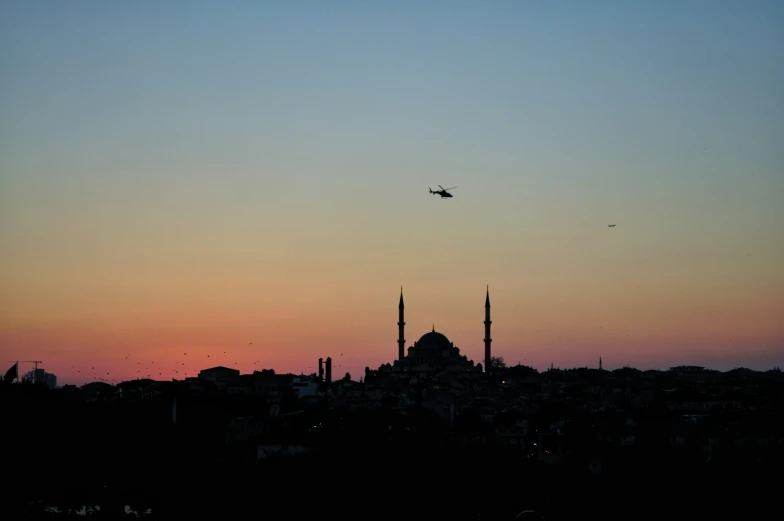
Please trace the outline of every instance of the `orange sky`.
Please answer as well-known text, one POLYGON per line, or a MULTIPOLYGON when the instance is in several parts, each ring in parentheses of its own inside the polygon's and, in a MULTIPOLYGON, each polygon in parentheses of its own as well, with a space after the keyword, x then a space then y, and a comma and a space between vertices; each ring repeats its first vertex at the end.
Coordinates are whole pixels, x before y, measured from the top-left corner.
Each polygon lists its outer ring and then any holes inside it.
MULTIPOLYGON (((292 293, 280 298, 239 299, 236 303, 213 293, 212 302, 195 298, 179 307, 167 304, 86 305, 88 299, 36 321, 33 315, 5 310, 0 337, 4 359, 39 359, 64 382, 80 382, 93 376, 117 380, 149 375, 159 378, 179 377, 216 364, 237 367, 244 372, 272 367, 279 371, 314 372, 318 358, 332 356, 338 374, 348 371, 358 378, 365 366, 375 367, 396 357, 397 301, 393 287, 385 297, 372 295, 371 289, 357 287, 354 293, 309 297, 302 293, 300 303, 292 293)), ((707 305, 674 295, 670 303, 609 294, 597 299, 584 292, 570 298, 553 292, 529 293, 527 299, 512 289, 491 290, 493 353, 512 363, 522 363, 544 369, 550 362, 563 367, 595 365, 600 354, 607 368, 629 365, 644 367, 665 367, 682 363, 732 367, 746 359, 751 366, 762 367, 778 364, 782 353, 781 326, 776 313, 782 302, 746 301, 743 307, 719 301, 707 305)), ((430 329, 433 323, 475 361, 482 362, 484 305, 481 285, 474 294, 447 286, 448 298, 411 289, 405 293, 407 346, 430 329)), ((648 291, 656 291, 641 284, 641 295, 648 291)))

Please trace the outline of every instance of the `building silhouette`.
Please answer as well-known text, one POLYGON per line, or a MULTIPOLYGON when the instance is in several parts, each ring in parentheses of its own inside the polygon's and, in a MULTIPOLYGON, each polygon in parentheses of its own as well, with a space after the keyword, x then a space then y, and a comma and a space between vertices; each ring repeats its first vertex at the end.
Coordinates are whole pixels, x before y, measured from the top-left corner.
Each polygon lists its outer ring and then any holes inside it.
POLYGON ((34 383, 40 383, 44 384, 53 389, 57 387, 57 380, 56 375, 51 373, 47 373, 44 369, 39 368, 35 368, 25 374, 22 378, 23 381, 28 381, 34 383))
POLYGON ((230 386, 239 382, 240 378, 240 370, 229 368, 222 366, 215 367, 202 370, 198 375, 199 379, 209 382, 214 385, 219 389, 224 390, 230 386))
MULTIPOLYGON (((442 333, 436 331, 433 324, 432 330, 421 336, 419 340, 405 350, 405 320, 404 313, 405 309, 402 288, 399 301, 398 336, 398 356, 392 367, 392 371, 424 375, 429 374, 437 374, 444 371, 468 373, 482 373, 482 363, 477 364, 460 353, 460 349, 442 333)), ((489 288, 486 295, 485 312, 485 371, 489 371, 489 363, 491 358, 490 317, 489 288)))

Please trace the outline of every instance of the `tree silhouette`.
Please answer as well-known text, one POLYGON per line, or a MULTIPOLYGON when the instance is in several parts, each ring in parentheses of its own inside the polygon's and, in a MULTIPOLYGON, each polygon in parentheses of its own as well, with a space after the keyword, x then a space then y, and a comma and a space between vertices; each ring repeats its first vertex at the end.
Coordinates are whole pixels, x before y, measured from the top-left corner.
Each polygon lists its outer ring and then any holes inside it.
POLYGON ((503 357, 490 357, 490 370, 495 372, 506 369, 506 365, 503 357))

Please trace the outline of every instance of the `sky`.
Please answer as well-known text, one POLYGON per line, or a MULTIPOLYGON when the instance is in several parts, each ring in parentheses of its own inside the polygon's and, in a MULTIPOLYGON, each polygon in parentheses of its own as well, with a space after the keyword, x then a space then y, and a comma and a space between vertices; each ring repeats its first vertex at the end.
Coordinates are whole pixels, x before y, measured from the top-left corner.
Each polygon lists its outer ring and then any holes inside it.
POLYGON ((426 1, 158 2, 6 0, 0 4, 0 362, 38 360, 64 384, 143 377, 180 378, 211 366, 312 373, 319 357, 333 357, 337 377, 393 361, 397 354, 397 304, 403 286, 407 347, 434 326, 477 363, 482 361, 485 291, 489 284, 494 355, 538 368, 586 366, 660 368, 689 363, 724 370, 739 366, 765 370, 784 363, 784 77, 784 3, 772 1, 426 1), (454 187, 452 200, 428 194, 435 186, 454 187))

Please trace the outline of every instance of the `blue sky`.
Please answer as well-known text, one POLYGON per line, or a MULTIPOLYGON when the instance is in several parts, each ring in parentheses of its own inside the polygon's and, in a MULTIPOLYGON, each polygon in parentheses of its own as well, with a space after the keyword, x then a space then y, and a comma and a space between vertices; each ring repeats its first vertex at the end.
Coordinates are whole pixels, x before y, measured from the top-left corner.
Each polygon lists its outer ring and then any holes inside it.
MULTIPOLYGON (((317 282, 333 293, 412 285, 433 298, 433 309, 464 296, 466 286, 509 287, 508 302, 520 302, 515 292, 547 296, 546 284, 563 284, 562 294, 604 291, 626 296, 632 280, 650 284, 649 305, 663 310, 688 280, 688 308, 709 323, 709 303, 723 297, 727 308, 764 316, 737 326, 741 331, 764 330, 767 346, 784 343, 784 335, 773 319, 784 307, 776 293, 784 288, 784 247, 780 238, 784 155, 784 5, 780 1, 643 1, 639 2, 407 1, 168 2, 6 1, 0 7, 0 237, 12 254, 3 261, 8 308, 30 310, 11 314, 8 324, 25 324, 40 300, 95 290, 64 282, 79 270, 105 274, 100 291, 143 273, 117 260, 132 258, 155 278, 146 296, 178 295, 194 280, 162 283, 184 255, 194 261, 195 278, 214 290, 228 272, 257 281, 256 270, 279 273, 276 280, 317 282), (448 208, 424 190, 434 185, 459 186, 448 208), (608 222, 619 222, 615 237, 603 233, 608 222)), ((384 335, 370 318, 364 327, 381 339, 384 335)), ((711 339, 693 348, 707 354, 711 339)), ((118 289, 117 301, 132 298, 118 289)))

